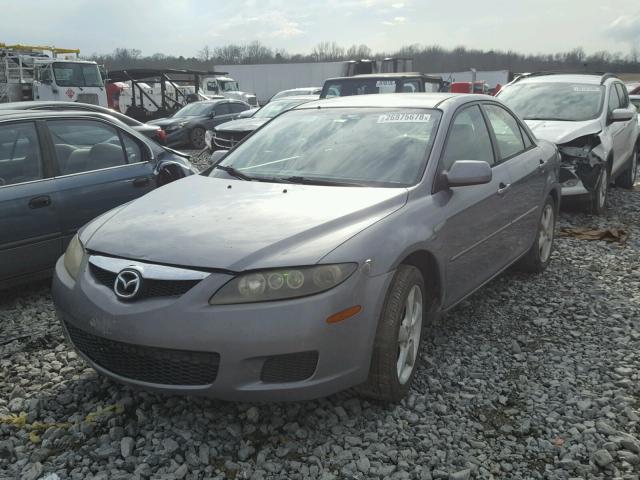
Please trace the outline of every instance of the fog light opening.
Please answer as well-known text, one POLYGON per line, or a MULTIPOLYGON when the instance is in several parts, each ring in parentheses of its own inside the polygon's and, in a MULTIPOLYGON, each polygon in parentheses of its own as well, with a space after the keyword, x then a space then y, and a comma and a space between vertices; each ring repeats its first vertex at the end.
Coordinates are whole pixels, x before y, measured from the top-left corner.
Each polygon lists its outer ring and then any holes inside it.
POLYGON ((349 318, 359 313, 362 309, 361 305, 356 305, 336 313, 328 317, 326 320, 327 323, 332 324, 340 322, 349 318))

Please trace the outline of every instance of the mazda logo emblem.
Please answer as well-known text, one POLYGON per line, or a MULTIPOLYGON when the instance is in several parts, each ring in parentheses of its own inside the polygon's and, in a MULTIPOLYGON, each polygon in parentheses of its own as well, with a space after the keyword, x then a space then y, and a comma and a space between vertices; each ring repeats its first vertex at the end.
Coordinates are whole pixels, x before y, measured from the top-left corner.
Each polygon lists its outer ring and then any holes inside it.
POLYGON ((142 278, 139 272, 132 269, 126 269, 121 271, 120 271, 115 280, 113 289, 117 297, 124 300, 129 300, 134 298, 139 293, 142 282, 142 278))

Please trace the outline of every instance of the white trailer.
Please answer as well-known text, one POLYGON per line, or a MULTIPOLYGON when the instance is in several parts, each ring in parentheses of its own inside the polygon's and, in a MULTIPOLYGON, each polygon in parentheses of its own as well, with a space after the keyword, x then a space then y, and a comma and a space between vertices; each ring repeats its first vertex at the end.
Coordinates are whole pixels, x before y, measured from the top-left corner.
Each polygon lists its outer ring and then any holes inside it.
POLYGON ((300 87, 322 87, 325 79, 333 77, 339 77, 344 75, 346 62, 319 62, 315 63, 260 64, 252 65, 216 65, 216 70, 227 71, 245 90, 255 92, 259 104, 264 104, 274 95, 280 91, 300 87))
POLYGON ((0 42, 0 102, 13 102, 29 100, 45 100, 72 101, 107 106, 107 96, 103 80, 96 62, 79 60, 79 50, 63 49, 52 47, 17 45, 6 45, 0 42))

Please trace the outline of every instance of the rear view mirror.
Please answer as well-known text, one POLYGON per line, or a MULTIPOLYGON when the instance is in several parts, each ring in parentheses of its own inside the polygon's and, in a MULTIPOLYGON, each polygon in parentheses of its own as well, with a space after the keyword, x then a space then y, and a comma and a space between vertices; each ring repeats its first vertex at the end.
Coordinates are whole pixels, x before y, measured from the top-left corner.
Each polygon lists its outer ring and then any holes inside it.
POLYGON ((209 161, 210 165, 214 165, 218 163, 225 157, 228 152, 228 150, 215 150, 211 155, 209 161))
POLYGON ((477 185, 489 183, 492 179, 492 171, 490 166, 486 161, 466 160, 457 160, 448 171, 443 174, 446 181, 447 186, 454 187, 477 185))
POLYGON ((630 109, 621 108, 613 110, 610 116, 610 121, 615 122, 628 121, 632 119, 634 114, 630 109))

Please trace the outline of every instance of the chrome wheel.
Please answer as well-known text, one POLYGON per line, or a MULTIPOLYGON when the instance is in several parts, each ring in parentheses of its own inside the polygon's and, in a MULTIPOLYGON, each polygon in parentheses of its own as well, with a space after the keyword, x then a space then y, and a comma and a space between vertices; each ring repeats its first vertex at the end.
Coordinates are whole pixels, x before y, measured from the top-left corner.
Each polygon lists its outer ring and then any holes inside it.
POLYGON ((400 384, 405 384, 409 379, 416 363, 422 327, 423 311, 423 297, 421 287, 415 284, 409 292, 405 301, 404 314, 399 328, 398 339, 397 376, 400 384))
POLYGON ((608 188, 609 177, 607 168, 603 164, 603 169, 601 175, 600 182, 598 186, 597 196, 597 200, 599 209, 601 209, 605 207, 608 188))
POLYGON ((554 209, 551 204, 547 203, 544 208, 542 215, 540 224, 538 246, 540 259, 543 263, 547 262, 551 254, 554 232, 555 223, 554 214, 554 209))

